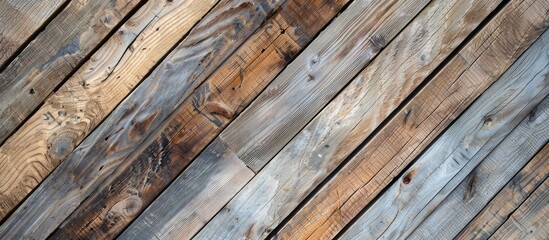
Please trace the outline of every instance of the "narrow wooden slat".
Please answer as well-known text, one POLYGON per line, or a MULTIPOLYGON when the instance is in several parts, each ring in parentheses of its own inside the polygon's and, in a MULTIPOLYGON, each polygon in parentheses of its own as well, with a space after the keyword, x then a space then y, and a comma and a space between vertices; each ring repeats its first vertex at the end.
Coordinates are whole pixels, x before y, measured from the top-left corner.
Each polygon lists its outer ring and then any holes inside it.
POLYGON ((549 44, 549 31, 531 46, 506 73, 479 97, 466 112, 457 119, 436 142, 431 145, 421 157, 393 184, 381 195, 351 227, 341 239, 387 238, 391 239, 408 238, 410 234, 471 171, 507 137, 516 131, 520 132, 541 131, 542 141, 546 141, 548 128, 545 124, 549 119, 549 83, 544 76, 549 73, 549 44), (530 123, 527 114, 537 114, 540 120, 530 123), (534 109, 539 104, 540 109, 534 109))
POLYGON ((546 239, 549 235, 549 179, 546 179, 536 190, 508 219, 489 239, 546 239))
POLYGON ((129 0, 125 1, 103 0, 72 0, 48 25, 7 67, 0 75, 0 144, 4 141, 44 100, 75 68, 86 56, 92 52, 115 27, 119 24, 122 19, 144 0, 129 0))
POLYGON ((8 59, 12 57, 20 47, 22 47, 29 39, 42 25, 46 24, 47 20, 55 16, 56 11, 64 5, 68 0, 29 1, 11 0, 5 0, 0 2, 0 67, 4 65, 8 59))
POLYGON ((412 160, 458 115, 479 95, 505 71, 511 64, 548 26, 543 10, 549 8, 546 1, 512 1, 465 46, 431 81, 426 87, 375 135, 341 170, 339 174, 327 183, 280 231, 280 237, 295 236, 301 238, 332 238, 352 219, 412 160))
POLYGON ((486 239, 494 233, 520 205, 523 202, 538 188, 543 181, 549 177, 549 143, 536 155, 534 159, 529 162, 527 166, 520 171, 482 210, 474 219, 470 221, 467 225, 459 234, 455 239, 486 239))
POLYGON ((430 0, 400 1, 358 0, 349 7, 346 12, 339 17, 293 62, 286 69, 265 91, 265 94, 260 95, 220 136, 254 172, 258 172, 275 155, 357 74, 380 52, 430 0))
MULTIPOLYGON (((222 129, 256 97, 266 85, 272 81, 297 54, 301 49, 307 45, 329 20, 334 17, 347 2, 347 0, 334 1, 330 0, 323 1, 291 0, 286 3, 262 28, 249 39, 196 91, 188 98, 163 127, 159 128, 150 140, 133 151, 132 155, 76 210, 55 233, 51 238, 62 238, 76 235, 97 234, 102 231, 112 235, 121 230, 144 210, 147 205, 212 141, 222 129), (127 199, 139 198, 140 206, 132 205, 132 211, 136 213, 128 216, 117 210, 116 206, 127 205, 127 199), (163 162, 160 166, 152 168, 156 161, 163 162), (110 219, 118 219, 113 225, 110 219), (100 228, 108 224, 110 228, 100 228), (141 183, 145 177, 147 182, 141 183), (117 185, 116 189, 110 188, 117 185)), ((233 195, 227 194, 215 200, 227 202, 233 195)), ((182 232, 188 237, 192 236, 193 232, 182 232)), ((229 188, 241 189, 236 185, 228 185, 229 188)), ((145 225, 154 232, 149 223, 145 225)), ((211 217, 218 211, 212 211, 211 217)), ((170 197, 179 199, 178 195, 170 197)), ((174 186, 179 189, 185 186, 174 186)), ((162 208, 169 206, 160 204, 162 208)), ((158 224, 163 222, 157 219, 158 224)), ((192 225, 198 229, 198 225, 192 225)))
MULTIPOLYGON (((341 93, 262 170, 258 175, 229 205, 231 219, 240 224, 253 225, 253 229, 268 229, 275 226, 297 206, 317 184, 323 180, 345 157, 344 152, 348 155, 406 96, 434 70, 437 66, 497 5, 500 1, 436 1, 426 7, 394 41, 383 50, 349 86, 341 93), (362 121, 368 121, 371 125, 358 130, 355 126, 362 121), (271 189, 258 197, 255 193, 264 189, 271 189), (434 57, 427 60, 426 53, 434 57), (257 209, 253 214, 247 209, 257 209), (254 218, 255 213, 263 218, 254 218), (419 39, 416 41, 406 41, 409 39, 419 39), (466 18, 473 15, 475 19, 466 18), (357 133, 350 135, 351 130, 357 133), (276 186, 275 190, 270 186, 276 186)), ((291 239, 297 236, 286 236, 291 239)))
MULTIPOLYGON (((220 2, 193 28, 189 34, 166 58, 106 119, 67 159, 55 169, 0 228, 0 236, 7 238, 22 236, 33 238, 43 238, 53 232, 56 227, 90 195, 92 191, 104 181, 129 154, 145 140, 152 130, 156 129, 193 90, 210 74, 284 2, 282 1, 270 1, 232 0, 220 2)), ((124 214, 132 215, 132 211, 125 211, 124 214)), ((112 228, 113 233, 121 229, 112 228)))
MULTIPOLYGON (((475 168, 473 163, 466 165, 431 201, 430 206, 434 206, 436 202, 443 201, 434 209, 429 207, 428 217, 416 228, 408 238, 413 239, 454 239, 459 232, 475 217, 498 191, 524 166, 549 139, 549 114, 543 114, 544 110, 549 112, 549 101, 545 101, 546 105, 539 106, 508 136, 475 168), (465 176, 465 172, 471 172, 465 176), (473 167, 473 171, 468 170, 473 167)), ((542 162, 536 166, 544 169, 548 175, 549 162, 542 162)), ((530 174, 538 171, 527 168, 522 171, 531 170, 521 174, 530 174)))
POLYGON ((43 106, 15 133, 0 147, 0 219, 13 209, 16 205, 73 151, 78 145, 116 106, 143 78, 155 65, 190 29, 217 1, 211 0, 206 1, 190 0, 174 1, 170 3, 163 0, 152 0, 147 3, 123 25, 111 39, 101 48, 57 91, 47 98, 43 106))

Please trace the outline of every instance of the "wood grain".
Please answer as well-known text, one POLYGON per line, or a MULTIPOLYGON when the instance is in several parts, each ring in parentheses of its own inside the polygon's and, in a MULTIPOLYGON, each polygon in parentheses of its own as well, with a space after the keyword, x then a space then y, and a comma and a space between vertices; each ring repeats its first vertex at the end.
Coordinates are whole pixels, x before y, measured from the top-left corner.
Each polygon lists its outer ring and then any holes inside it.
POLYGON ((400 238, 407 239, 409 235, 473 169, 505 139, 516 131, 522 132, 541 131, 541 136, 548 136, 549 127, 545 124, 549 119, 549 99, 544 100, 549 93, 549 81, 545 78, 549 71, 549 52, 549 32, 546 33, 525 52, 509 70, 489 88, 424 152, 408 170, 381 195, 351 227, 341 239, 387 238, 392 239, 400 238), (539 121, 529 122, 528 114, 539 115, 539 121), (543 101, 538 110, 534 108, 543 101))
POLYGON ((549 179, 546 179, 536 190, 507 220, 489 239, 546 239, 549 234, 549 179))
POLYGON ((542 10, 547 8, 544 2, 536 2, 540 11, 528 10, 536 15, 527 18, 522 15, 533 2, 512 1, 453 59, 434 78, 412 101, 408 104, 375 136, 349 162, 334 179, 327 183, 280 231, 280 237, 291 236, 318 238, 332 238, 397 175, 405 165, 413 159, 471 102, 505 71, 511 64, 539 35, 547 26, 542 17, 545 16, 542 10), (514 27, 522 23, 521 28, 514 27))
POLYGON ((39 28, 48 22, 48 19, 55 17, 56 13, 68 0, 31 1, 10 0, 0 1, 0 26, 3 26, 0 30, 0 70, 9 59, 26 43, 39 28))
POLYGON ((130 18, 73 76, 45 101, 44 105, 26 121, 22 127, 9 138, 0 148, 0 220, 9 212, 80 144, 83 139, 104 119, 143 78, 155 65, 190 29, 217 1, 206 1, 186 0, 167 2, 163 0, 151 0, 130 18))
MULTIPOLYGON (((87 137, 73 153, 61 164, 57 167, 0 228, 0 236, 8 237, 19 236, 42 238, 53 232, 56 227, 89 196, 94 189, 121 164, 123 160, 139 146, 153 130, 157 128, 196 87, 201 83, 247 38, 281 5, 281 1, 263 1, 236 0, 220 2, 193 28, 189 34, 143 82, 120 104, 91 135, 87 137)), ((125 215, 132 215, 136 212, 126 211, 125 215)), ((112 231, 121 231, 112 227, 112 231)))
MULTIPOLYGON (((162 126, 121 165, 65 222, 51 238, 61 238, 80 234, 84 236, 93 228, 94 235, 103 232, 110 235, 120 231, 143 211, 168 184, 215 138, 220 131, 245 108, 312 39, 330 19, 334 17, 347 1, 325 1, 291 0, 281 7, 272 18, 249 39, 206 81, 166 120, 166 124, 162 126), (132 207, 133 215, 121 215, 115 206, 126 205, 128 199, 133 199, 136 195, 139 199, 141 205, 132 207), (313 14, 302 14, 302 11, 308 12, 313 14), (157 161, 162 161, 160 165, 155 165, 157 161), (148 179, 144 184, 142 179, 148 179), (110 188, 117 185, 116 189, 110 188)), ((215 199, 217 201, 228 200, 233 196, 229 194, 215 199)), ((149 224, 143 224, 143 228, 153 232, 157 231, 149 224)), ((190 237, 194 233, 183 230, 183 234, 190 237)), ((198 225, 206 222, 193 223, 193 228, 200 229, 198 225)), ((214 207, 210 205, 211 217, 218 211, 213 211, 214 207)), ((235 184, 226 187, 238 189, 235 184)), ((179 195, 169 197, 180 200, 179 195)), ((163 208, 172 206, 160 204, 163 208)), ((197 163, 201 166, 209 163, 197 163)), ((158 219, 157 224, 163 222, 158 219)), ((174 186, 178 189, 183 186, 174 186)), ((210 149, 205 152, 215 151, 210 149)))
POLYGON ((423 0, 398 2, 392 1, 378 1, 360 0, 355 2, 343 13, 299 56, 274 81, 266 90, 264 94, 260 95, 220 136, 254 172, 258 172, 267 163, 349 82, 380 52, 429 1, 423 0))
POLYGON ((0 144, 4 141, 50 94, 54 89, 66 79, 86 56, 90 54, 119 23, 129 13, 144 0, 73 0, 48 25, 7 67, 0 75, 0 144))

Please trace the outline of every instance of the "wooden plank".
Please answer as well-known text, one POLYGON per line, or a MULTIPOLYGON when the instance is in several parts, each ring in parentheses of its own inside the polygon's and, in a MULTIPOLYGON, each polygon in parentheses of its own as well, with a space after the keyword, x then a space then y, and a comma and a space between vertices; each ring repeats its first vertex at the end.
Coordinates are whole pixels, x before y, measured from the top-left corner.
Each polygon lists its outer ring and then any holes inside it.
MULTIPOLYGON (((84 202, 66 221, 52 237, 57 238, 90 232, 90 226, 94 227, 94 234, 103 231, 113 234, 120 231, 136 217, 218 134, 225 126, 245 108, 314 37, 339 11, 348 0, 330 1, 291 0, 284 5, 262 28, 249 39, 196 91, 183 104, 167 122, 164 126, 159 128, 149 141, 134 150, 131 156, 84 202), (130 216, 121 214, 113 207, 123 205, 128 198, 138 196, 142 204, 133 208, 136 214, 130 216), (162 165, 150 168, 158 158, 162 158, 162 165), (144 178, 148 179, 146 183, 141 183, 144 178), (110 227, 103 229, 107 222, 110 227), (117 185, 116 189, 110 188, 117 185), (116 222, 112 224, 114 217, 116 222)), ((227 202, 232 195, 225 195, 216 200, 227 202)), ((226 187, 241 189, 230 184, 226 187)))
MULTIPOLYGON (((444 187, 430 203, 433 207, 437 202, 441 202, 435 209, 429 208, 428 216, 417 227, 408 238, 413 239, 454 239, 459 232, 467 225, 515 174, 520 171, 524 174, 535 174, 540 171, 531 168, 521 169, 536 153, 549 140, 549 101, 545 101, 546 105, 539 106, 508 136, 477 166, 471 171, 467 168, 472 168, 474 164, 468 164, 444 187), (465 172, 471 172, 464 177, 465 172), (548 112, 544 115, 544 109, 548 112)), ((546 170, 545 175, 549 174, 549 161, 541 161, 536 166, 546 170)), ((544 173, 537 173, 543 175, 544 173)))
POLYGON ((534 1, 512 1, 465 46, 431 81, 418 95, 391 119, 386 126, 361 149, 336 176, 327 183, 279 232, 279 238, 332 238, 352 219, 412 160, 457 116, 479 95, 505 71, 511 64, 547 27, 547 22, 542 19, 546 16, 542 10, 549 8, 545 2, 535 2, 535 7, 529 10, 532 14, 523 14, 534 1))
POLYGON ((0 1, 0 26, 3 26, 0 30, 0 69, 2 69, 4 65, 16 52, 19 49, 25 44, 40 27, 47 23, 49 19, 55 17, 56 13, 68 0, 31 1, 9 0, 0 1))
POLYGON ((509 218, 489 239, 546 239, 549 235, 549 179, 546 179, 536 190, 509 218))
POLYGON ((246 226, 253 224, 253 231, 275 227, 286 216, 336 167, 345 157, 343 152, 353 150, 406 96, 434 70, 437 66, 497 5, 499 1, 436 1, 429 5, 393 40, 351 84, 346 88, 302 131, 281 151, 274 158, 242 192, 230 205, 230 219, 238 219, 239 224, 246 226), (274 190, 259 197, 253 193, 269 187, 267 185, 276 186, 284 191, 274 190), (367 120, 372 125, 357 131, 356 125, 366 117, 373 117, 367 120), (360 136, 349 136, 351 130, 360 132, 360 136), (464 21, 470 15, 477 16, 474 20, 464 21), (434 57, 428 60, 424 57, 427 52, 434 57), (254 213, 264 218, 253 218, 254 213), (425 61, 415 61, 410 59, 425 59, 425 61), (259 209, 252 213, 247 209, 259 209), (409 39, 419 39, 416 41, 406 41, 409 39), (348 141, 354 142, 354 148, 348 141))
POLYGON ((541 131, 547 141, 547 128, 546 123, 549 119, 549 82, 545 77, 549 72, 549 44, 549 31, 531 46, 504 75, 489 88, 446 131, 440 138, 429 147, 403 175, 382 194, 351 227, 341 239, 387 238, 392 239, 401 238, 406 239, 409 235, 471 171, 507 137, 515 131, 524 132, 541 131), (527 114, 538 114, 540 119, 532 123, 526 118, 527 114), (543 101, 538 110, 534 108, 543 101))
POLYGON ((154 201, 147 209, 118 239, 189 239, 200 230, 203 225, 225 205, 227 196, 233 196, 255 175, 222 141, 214 141, 211 147, 192 163, 159 198, 154 201))
POLYGON ((193 0, 177 1, 169 3, 164 0, 152 0, 147 3, 119 29, 115 35, 111 38, 57 91, 47 98, 43 106, 15 133, 0 147, 0 193, 0 219, 4 218, 13 208, 74 150, 78 145, 123 99, 143 78, 155 65, 190 29, 217 1, 211 0, 198 2, 193 0))
POLYGON ((459 234, 455 239, 486 239, 493 234, 522 203, 543 183, 543 181, 549 177, 549 143, 536 155, 534 159, 529 162, 527 166, 518 173, 482 210, 474 219, 470 221, 467 225, 459 234))
POLYGON ((265 94, 260 95, 220 136, 254 172, 257 172, 283 148, 330 100, 380 52, 430 0, 400 1, 359 0, 355 2, 339 17, 294 61, 287 68, 265 91, 265 94))
MULTIPOLYGON (((156 129, 197 86, 209 75, 283 3, 283 1, 270 1, 233 0, 220 2, 193 28, 189 34, 143 82, 119 105, 91 135, 87 137, 67 159, 55 169, 0 228, 0 237, 9 238, 20 236, 39 238, 49 235, 85 199, 114 171, 133 150, 143 143, 152 130, 156 129)), ((112 231, 121 231, 111 227, 112 231)))
POLYGON ((67 78, 85 57, 93 51, 110 32, 114 30, 123 18, 144 0, 130 0, 126 1, 102 0, 91 1, 87 0, 73 0, 48 25, 7 67, 0 75, 0 144, 4 141, 44 100, 60 83, 67 78))

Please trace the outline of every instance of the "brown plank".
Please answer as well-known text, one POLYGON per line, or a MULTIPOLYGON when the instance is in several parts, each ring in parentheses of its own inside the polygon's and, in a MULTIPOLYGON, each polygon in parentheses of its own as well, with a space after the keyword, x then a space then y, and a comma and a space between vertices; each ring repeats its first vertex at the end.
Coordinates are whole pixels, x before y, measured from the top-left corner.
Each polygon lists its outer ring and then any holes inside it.
POLYGON ((164 0, 151 0, 142 7, 100 49, 57 91, 47 98, 43 106, 28 119, 18 131, 8 138, 0 148, 0 193, 0 219, 4 218, 13 208, 74 150, 78 145, 123 99, 143 78, 155 65, 190 29, 217 1, 211 0, 205 1, 191 0, 168 2, 164 0))
MULTIPOLYGON (((55 169, 0 228, 0 236, 11 238, 20 236, 42 238, 50 234, 93 192, 123 161, 131 153, 144 142, 151 132, 159 126, 209 75, 285 1, 275 1, 227 0, 219 3, 193 28, 189 34, 143 82, 117 107, 93 133, 89 135, 68 158, 55 169)), ((106 226, 111 234, 122 229, 106 226)), ((131 217, 132 212, 124 212, 131 217)))
POLYGON ((308 238, 333 237, 378 193, 398 174, 405 165, 413 159, 471 102, 505 71, 510 64, 536 39, 547 26, 543 10, 548 7, 546 2, 535 2, 536 10, 529 10, 532 14, 522 15, 532 2, 513 1, 490 22, 424 89, 406 106, 341 170, 340 174, 333 179, 297 213, 279 233, 281 238, 308 238))
POLYGON ((549 179, 546 179, 526 200, 516 211, 512 213, 507 220, 489 239, 546 239, 549 235, 549 179))
POLYGON ((75 68, 89 54, 93 51, 110 32, 114 30, 123 18, 144 0, 117 1, 113 0, 75 0, 70 2, 56 18, 14 59, 0 75, 0 144, 4 141, 44 100, 75 68))
POLYGON ((475 218, 471 220, 463 230, 459 234, 455 239, 488 239, 527 198, 529 196, 549 177, 549 144, 548 144, 512 179, 507 184, 482 210, 475 218))
POLYGON ((0 70, 9 59, 28 41, 39 28, 47 23, 49 19, 53 18, 60 9, 68 0, 29 1, 12 0, 0 1, 0 26, 3 26, 0 30, 0 70))
MULTIPOLYGON (((51 238, 59 238, 92 232, 104 234, 113 234, 120 231, 136 217, 217 135, 220 131, 258 95, 264 87, 274 79, 303 47, 305 47, 330 19, 335 16, 347 1, 325 1, 291 0, 281 7, 277 13, 256 33, 241 46, 238 51, 200 87, 191 95, 168 121, 165 126, 160 128, 152 138, 135 150, 131 156, 97 189, 66 221, 51 238), (136 214, 129 216, 121 214, 116 207, 127 203, 127 199, 134 198, 138 195, 141 204, 133 208, 136 214), (152 162, 161 160, 162 164, 151 169, 152 162), (116 224, 110 224, 108 228, 101 228, 111 222, 117 218, 116 224), (147 183, 142 183, 143 178, 147 178, 147 183), (90 226, 95 230, 90 232, 90 226), (116 189, 110 188, 117 185, 116 189), (304 15, 302 11, 309 13, 304 15)), ((229 200, 232 195, 228 194, 214 200, 220 202, 229 200)), ((196 232, 205 221, 192 224, 196 232)), ((207 216, 212 217, 216 212, 213 205, 208 207, 212 212, 207 216)), ((186 227, 182 233, 189 238, 193 232, 187 232, 186 227)), ((152 232, 157 231, 147 224, 147 229, 152 232)), ((200 166, 209 163, 196 163, 200 166)), ((199 161, 206 161, 203 156, 199 161)), ((179 201, 181 197, 173 196, 179 201)), ((239 185, 227 186, 231 188, 239 185)))

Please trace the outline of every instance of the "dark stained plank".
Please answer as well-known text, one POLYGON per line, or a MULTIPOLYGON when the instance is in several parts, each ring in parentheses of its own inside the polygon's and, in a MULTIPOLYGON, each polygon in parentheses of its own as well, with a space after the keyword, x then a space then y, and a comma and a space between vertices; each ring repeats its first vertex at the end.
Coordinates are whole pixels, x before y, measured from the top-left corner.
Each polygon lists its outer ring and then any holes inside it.
MULTIPOLYGON (((189 34, 166 58, 105 120, 93 133, 89 135, 71 155, 51 173, 0 228, 0 238, 16 238, 22 236, 33 238, 42 238, 53 232, 123 161, 129 155, 146 140, 150 133, 160 125, 205 79, 285 1, 275 1, 227 0, 219 3, 193 28, 189 34)), ((109 224, 106 228, 107 232, 96 232, 103 238, 109 238, 105 234, 115 234, 123 229, 115 228, 109 224)), ((164 162, 155 160, 155 164, 146 164, 152 168, 164 162)), ((128 210, 121 213, 130 217, 135 213, 128 210)), ((116 223, 116 219, 109 219, 110 223, 116 223)), ((137 204, 128 199, 128 204, 137 204)), ((147 182, 147 177, 141 181, 147 182)))
POLYGON ((286 216, 345 158, 344 151, 351 152, 402 100, 438 66, 442 61, 497 5, 500 1, 434 1, 423 10, 351 83, 280 152, 271 161, 241 192, 229 205, 231 219, 236 223, 248 225, 253 222, 253 230, 274 228, 286 216), (366 119, 371 124, 358 129, 357 124, 366 119), (361 134, 348 135, 352 130, 361 134), (354 147, 349 143, 351 138, 354 142, 354 147), (427 60, 426 54, 434 57, 427 60), (258 209, 252 213, 247 209, 258 209), (417 41, 408 41, 408 39, 417 39, 417 41), (476 19, 469 19, 473 14, 476 19), (254 218, 255 213, 260 217, 254 218))
MULTIPOLYGON (((146 143, 135 149, 132 155, 78 208, 54 234, 52 238, 62 238, 90 232, 103 232, 110 234, 120 231, 143 211, 148 204, 213 140, 222 129, 248 105, 284 68, 338 12, 349 1, 345 0, 337 1, 329 0, 325 1, 291 0, 281 7, 273 17, 249 39, 196 91, 189 97, 167 122, 146 143), (134 199, 137 195, 141 204, 132 206, 133 215, 125 215, 118 211, 116 206, 127 205, 127 199, 134 199), (157 166, 155 161, 162 161, 161 165, 157 166), (141 182, 146 177, 147 183, 141 182), (116 189, 110 188, 117 185, 116 189)), ((232 195, 228 193, 214 200, 228 202, 232 195)), ((218 211, 212 204, 210 215, 203 215, 211 217, 218 211)), ((183 229, 183 235, 190 237, 194 233, 183 229)), ((230 188, 240 189, 239 185, 229 185, 230 188)), ((195 231, 200 229, 198 224, 194 224, 195 231)), ((206 161, 204 156, 197 161, 206 161)), ((147 226, 148 231, 156 231, 147 226)), ((200 166, 209 163, 196 163, 200 166)), ((179 201, 180 197, 172 195, 179 201)), ((186 202, 178 202, 184 206, 186 202)), ((187 187, 183 185, 175 188, 187 187)))
POLYGON ((549 143, 512 179, 506 185, 482 210, 475 218, 471 220, 463 230, 459 234, 455 239, 488 239, 508 218, 519 206, 522 203, 543 183, 543 181, 549 177, 549 143))
POLYGON ((0 2, 0 26, 2 26, 0 30, 0 70, 15 53, 19 49, 24 45, 41 26, 47 23, 48 19, 55 17, 56 12, 69 0, 28 1, 14 0, 4 0, 0 2))
POLYGON ((19 130, 9 137, 0 148, 0 192, 0 219, 4 218, 12 209, 75 149, 78 145, 129 93, 155 65, 190 29, 217 1, 189 0, 167 2, 166 0, 150 0, 137 12, 72 76, 57 91, 47 98, 43 106, 28 119, 19 130))
POLYGON ((96 48, 121 21, 129 13, 144 0, 128 0, 124 1, 110 0, 72 0, 47 26, 7 67, 0 75, 0 144, 4 141, 44 100, 79 64, 82 60, 96 48))
POLYGON ((512 1, 453 59, 434 78, 412 101, 408 104, 375 136, 350 160, 348 164, 313 197, 279 232, 280 238, 332 238, 352 219, 412 160, 458 115, 479 95, 505 71, 511 64, 547 27, 544 10, 549 8, 545 1, 538 1, 525 17, 524 13, 534 1, 512 1))
POLYGON ((341 15, 294 61, 281 74, 233 123, 219 135, 253 171, 257 172, 270 160, 357 74, 380 52, 430 0, 401 1, 357 0, 341 15))

